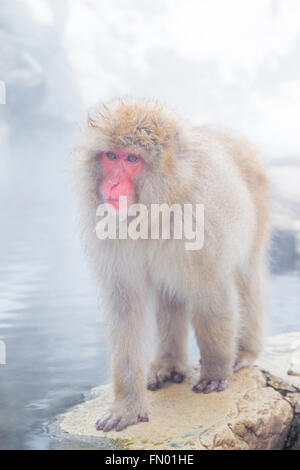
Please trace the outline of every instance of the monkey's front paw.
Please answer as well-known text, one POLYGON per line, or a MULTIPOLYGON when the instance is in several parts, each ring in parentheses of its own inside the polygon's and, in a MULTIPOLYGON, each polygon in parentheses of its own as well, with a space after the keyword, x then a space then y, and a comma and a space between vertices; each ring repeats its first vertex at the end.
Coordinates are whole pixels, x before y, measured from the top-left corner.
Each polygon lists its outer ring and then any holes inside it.
POLYGON ((214 380, 202 379, 193 387, 193 391, 197 393, 210 393, 214 391, 220 392, 227 388, 229 382, 230 381, 226 379, 214 380))
POLYGON ((113 412, 106 415, 100 419, 96 423, 96 430, 102 430, 106 432, 110 431, 115 428, 116 431, 120 431, 126 428, 127 426, 135 424, 139 422, 145 422, 149 421, 148 414, 146 413, 138 414, 126 412, 122 414, 113 412))
POLYGON ((147 388, 152 391, 157 390, 161 388, 164 382, 168 381, 168 380, 178 384, 182 382, 185 377, 184 368, 181 366, 177 367, 169 366, 170 365, 160 363, 159 365, 152 365, 150 373, 148 379, 147 384, 147 388))

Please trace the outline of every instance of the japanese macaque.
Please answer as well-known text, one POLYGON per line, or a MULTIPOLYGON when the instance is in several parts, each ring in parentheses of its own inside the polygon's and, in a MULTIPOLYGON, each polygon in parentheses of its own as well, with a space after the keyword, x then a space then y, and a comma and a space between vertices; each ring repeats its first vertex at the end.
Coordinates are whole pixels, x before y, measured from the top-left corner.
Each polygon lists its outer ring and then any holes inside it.
POLYGON ((201 375, 192 390, 197 393, 220 392, 226 388, 232 373, 253 363, 261 350, 264 320, 263 284, 269 227, 269 188, 260 159, 244 138, 208 127, 192 127, 156 103, 124 100, 96 109, 88 121, 82 144, 78 149, 75 172, 81 204, 81 217, 85 235, 86 247, 94 265, 104 303, 112 352, 114 405, 95 425, 99 431, 122 430, 127 426, 148 419, 145 388, 156 391, 167 381, 183 382, 187 369, 187 339, 189 324, 192 323, 201 355, 201 375), (187 204, 204 206, 204 244, 200 250, 186 250, 184 239, 109 239, 98 239, 95 230, 98 218, 96 214, 99 204, 106 203, 119 213, 121 197, 126 197, 128 207, 137 202, 148 207, 152 204, 187 204), (148 334, 148 321, 153 315, 157 321, 157 343, 153 361, 147 371, 145 344, 148 334))

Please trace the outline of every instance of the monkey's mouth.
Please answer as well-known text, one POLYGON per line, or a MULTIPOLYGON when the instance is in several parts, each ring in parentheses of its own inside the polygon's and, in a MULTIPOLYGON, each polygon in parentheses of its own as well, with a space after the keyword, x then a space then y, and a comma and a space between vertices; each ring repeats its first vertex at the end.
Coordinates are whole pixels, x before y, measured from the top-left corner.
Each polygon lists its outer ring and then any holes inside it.
POLYGON ((127 199, 119 201, 121 200, 118 198, 117 198, 110 197, 105 199, 105 203, 112 205, 116 210, 125 209, 127 209, 128 205, 127 199))
POLYGON ((105 203, 109 204, 115 208, 117 211, 119 208, 119 199, 115 198, 106 198, 105 201, 105 203))

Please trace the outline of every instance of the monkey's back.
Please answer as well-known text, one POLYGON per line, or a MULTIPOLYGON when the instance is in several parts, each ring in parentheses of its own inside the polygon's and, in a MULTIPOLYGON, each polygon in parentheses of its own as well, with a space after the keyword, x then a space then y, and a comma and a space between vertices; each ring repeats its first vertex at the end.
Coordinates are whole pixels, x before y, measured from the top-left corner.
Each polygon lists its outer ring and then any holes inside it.
POLYGON ((256 251, 260 252, 264 250, 268 241, 270 228, 270 191, 268 179, 265 172, 261 158, 257 152, 244 137, 234 132, 222 129, 218 129, 213 127, 203 126, 201 130, 222 147, 225 156, 231 160, 238 170, 241 178, 246 184, 254 204, 255 210, 256 223, 254 240, 256 251))
POLYGON ((270 207, 269 186, 260 157, 244 138, 233 133, 212 127, 203 126, 193 129, 193 148, 190 153, 190 161, 195 169, 198 184, 193 202, 204 204, 204 245, 199 256, 203 264, 212 266, 216 263, 226 265, 230 268, 235 266, 242 269, 247 269, 254 259, 263 258, 269 231, 269 217, 270 207))

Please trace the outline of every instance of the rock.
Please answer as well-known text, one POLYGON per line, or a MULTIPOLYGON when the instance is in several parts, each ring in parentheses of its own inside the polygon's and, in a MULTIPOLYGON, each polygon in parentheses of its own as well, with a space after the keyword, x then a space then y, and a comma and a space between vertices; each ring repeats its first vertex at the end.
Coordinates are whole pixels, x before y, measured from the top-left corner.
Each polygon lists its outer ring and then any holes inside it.
POLYGON ((294 332, 267 338, 265 349, 256 364, 261 370, 252 367, 244 369, 235 374, 228 389, 221 393, 214 393, 207 395, 192 393, 191 387, 199 376, 199 366, 194 366, 183 385, 168 384, 161 390, 154 392, 147 391, 149 406, 150 422, 134 425, 119 433, 114 431, 107 433, 96 431, 95 422, 106 410, 112 402, 112 390, 110 385, 104 385, 93 390, 90 395, 91 400, 80 405, 62 416, 58 423, 65 436, 76 436, 80 444, 93 441, 93 446, 104 449, 236 449, 300 449, 300 390, 300 338, 300 333, 294 332))
POLYGON ((79 436, 82 441, 94 437, 100 448, 127 449, 210 449, 280 449, 292 446, 297 440, 297 427, 295 427, 295 410, 298 405, 299 390, 278 379, 272 381, 272 377, 253 367, 246 368, 234 375, 229 387, 221 393, 197 394, 191 391, 191 387, 199 376, 199 366, 194 366, 185 382, 181 384, 168 384, 163 388, 155 392, 147 391, 150 419, 149 423, 139 423, 120 432, 112 431, 108 433, 96 431, 95 422, 108 408, 112 400, 112 390, 110 385, 101 386, 93 390, 91 399, 61 416, 59 427, 66 434, 79 436))
POLYGON ((282 379, 287 382, 295 385, 300 388, 300 332, 292 332, 268 337, 266 338, 264 350, 256 364, 259 367, 282 379), (291 370, 295 375, 287 374, 291 370))

